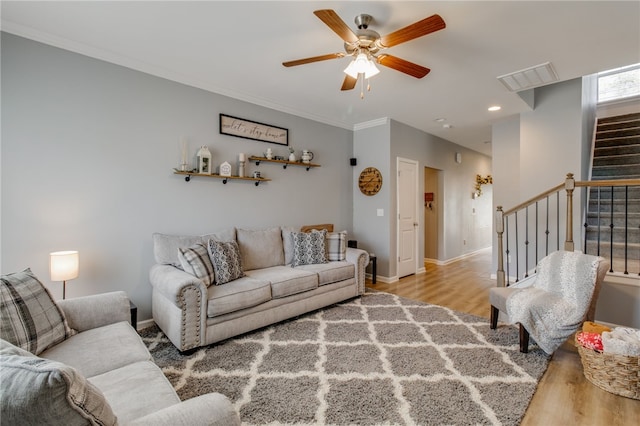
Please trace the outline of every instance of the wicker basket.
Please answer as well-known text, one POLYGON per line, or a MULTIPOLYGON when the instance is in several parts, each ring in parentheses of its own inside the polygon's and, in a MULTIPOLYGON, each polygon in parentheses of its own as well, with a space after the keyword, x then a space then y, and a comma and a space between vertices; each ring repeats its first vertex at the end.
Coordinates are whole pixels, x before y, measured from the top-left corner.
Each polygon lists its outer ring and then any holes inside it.
POLYGON ((582 361, 585 376, 590 382, 604 390, 620 396, 636 399, 640 399, 640 357, 634 356, 627 356, 602 352, 598 352, 594 350, 585 348, 576 340, 576 345, 582 361))

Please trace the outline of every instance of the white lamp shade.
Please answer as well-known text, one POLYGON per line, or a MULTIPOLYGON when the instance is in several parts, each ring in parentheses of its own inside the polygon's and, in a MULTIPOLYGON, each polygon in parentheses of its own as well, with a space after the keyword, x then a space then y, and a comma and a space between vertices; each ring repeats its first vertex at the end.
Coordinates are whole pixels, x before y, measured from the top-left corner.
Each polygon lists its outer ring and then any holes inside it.
POLYGON ((79 273, 79 255, 78 251, 61 251, 50 253, 50 277, 52 281, 64 281, 77 278, 79 273))

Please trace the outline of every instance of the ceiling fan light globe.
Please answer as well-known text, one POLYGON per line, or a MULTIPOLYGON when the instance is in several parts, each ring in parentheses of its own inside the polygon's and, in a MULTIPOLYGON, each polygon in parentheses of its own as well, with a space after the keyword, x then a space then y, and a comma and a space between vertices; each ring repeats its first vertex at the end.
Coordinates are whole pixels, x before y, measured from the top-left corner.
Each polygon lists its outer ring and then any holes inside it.
POLYGON ((380 73, 380 71, 375 65, 373 61, 369 60, 367 68, 364 74, 365 74, 365 78, 369 79, 369 78, 374 76, 380 73))
POLYGON ((362 53, 359 53, 354 61, 355 70, 356 69, 358 73, 365 73, 369 66, 369 62, 370 62, 366 54, 362 53))
POLYGON ((344 73, 352 77, 353 78, 357 79, 359 74, 357 70, 356 71, 355 60, 354 60, 349 63, 349 65, 344 69, 344 73))

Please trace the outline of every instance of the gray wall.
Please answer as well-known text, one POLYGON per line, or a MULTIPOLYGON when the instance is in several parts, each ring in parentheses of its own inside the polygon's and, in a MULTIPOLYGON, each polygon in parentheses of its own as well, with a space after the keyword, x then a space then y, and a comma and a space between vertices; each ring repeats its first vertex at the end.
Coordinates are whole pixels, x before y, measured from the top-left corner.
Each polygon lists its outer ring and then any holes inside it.
MULTIPOLYGON (((158 232, 177 234, 201 234, 232 226, 245 227, 331 223, 352 233, 353 171, 348 161, 352 154, 353 132, 221 96, 7 34, 2 32, 2 46, 1 269, 3 274, 30 267, 58 299, 62 297, 61 283, 49 282, 48 252, 73 249, 80 251, 80 277, 66 284, 68 298, 123 289, 139 307, 139 318, 150 318, 150 286, 147 273, 153 262, 151 233, 158 232), (223 113, 288 128, 291 145, 298 151, 305 148, 315 151, 314 161, 322 165, 307 172, 304 168, 261 164, 258 169, 273 181, 255 187, 252 182, 232 181, 225 185, 218 179, 194 178, 188 183, 171 171, 180 161, 178 142, 181 136, 187 136, 193 156, 200 145, 207 145, 212 152, 214 166, 226 160, 235 165, 239 151, 259 156, 268 146, 284 156, 287 147, 221 135, 218 130, 218 113, 223 113)), ((257 169, 253 163, 247 170, 257 169)))
MULTIPOLYGON (((356 130, 354 137, 354 154, 358 159, 358 166, 354 172, 354 180, 363 168, 370 166, 378 167, 383 173, 384 182, 382 190, 374 196, 368 197, 361 194, 357 190, 354 194, 354 229, 359 236, 359 245, 378 255, 378 273, 383 281, 393 281, 397 279, 396 219, 397 214, 396 185, 396 158, 401 157, 419 162, 419 204, 423 204, 422 194, 424 190, 424 166, 443 170, 442 188, 437 195, 441 201, 436 204, 439 215, 439 236, 438 259, 444 261, 456 258, 491 245, 491 203, 486 199, 473 201, 470 194, 474 191, 476 174, 484 176, 491 174, 491 158, 393 120, 372 127, 356 130), (462 164, 455 163, 455 152, 462 152, 462 164), (376 217, 376 211, 382 207, 385 217, 376 217)), ((419 259, 424 259, 424 232, 418 232, 419 259)), ((422 231, 424 218, 422 214, 417 217, 422 231)))

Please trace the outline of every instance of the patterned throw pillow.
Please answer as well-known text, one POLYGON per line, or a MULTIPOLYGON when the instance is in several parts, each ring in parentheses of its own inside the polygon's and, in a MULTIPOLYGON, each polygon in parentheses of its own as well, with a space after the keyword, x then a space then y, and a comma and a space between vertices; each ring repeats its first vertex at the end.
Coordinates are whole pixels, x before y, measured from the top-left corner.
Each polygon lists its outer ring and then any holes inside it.
POLYGON ((223 242, 213 240, 209 240, 208 244, 209 248, 209 253, 215 272, 215 284, 218 285, 224 284, 244 276, 239 248, 235 241, 223 242))
POLYGON ((293 267, 301 265, 327 263, 325 247, 326 230, 319 231, 315 230, 308 233, 299 232, 293 233, 293 239, 294 253, 291 265, 293 267))
POLYGON ((63 312, 55 303, 49 292, 30 270, 29 268, 24 271, 1 276, 0 288, 0 315, 2 319, 0 327, 0 338, 5 340, 36 355, 41 353, 48 348, 61 342, 75 333, 68 325, 63 312))
POLYGON ((341 261, 346 259, 347 237, 347 232, 345 231, 335 233, 328 233, 326 236, 326 243, 327 259, 330 261, 341 261))
POLYGON ((89 382, 73 368, 56 361, 40 358, 2 341, 0 356, 0 376, 3 398, 0 398, 1 417, 4 424, 27 424, 94 425, 117 425, 117 419, 101 391, 89 382))
POLYGON ((199 243, 187 248, 178 248, 178 257, 184 271, 201 279, 207 287, 214 283, 215 273, 214 275, 214 270, 207 247, 203 243, 199 243))

